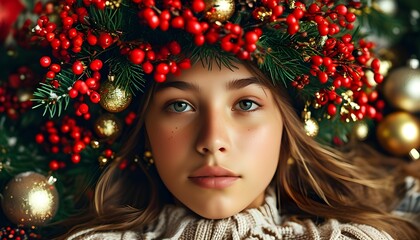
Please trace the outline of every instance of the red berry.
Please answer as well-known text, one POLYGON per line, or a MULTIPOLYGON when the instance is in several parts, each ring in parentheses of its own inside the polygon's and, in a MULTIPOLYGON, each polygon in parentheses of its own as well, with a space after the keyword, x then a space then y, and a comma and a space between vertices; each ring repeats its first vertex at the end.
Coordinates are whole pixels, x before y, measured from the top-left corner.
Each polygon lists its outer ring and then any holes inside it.
POLYGON ((90 98, 91 102, 95 103, 99 103, 100 99, 100 94, 98 92, 94 91, 90 94, 90 98))
POLYGON ((292 35, 298 32, 300 27, 299 24, 291 24, 293 25, 289 25, 287 30, 290 35, 292 35))
POLYGON ((380 84, 381 83, 382 83, 384 78, 382 74, 378 73, 374 73, 374 78, 375 82, 380 84))
POLYGON ((194 20, 190 20, 187 22, 186 29, 189 33, 191 33, 195 35, 201 34, 202 28, 199 22, 194 20))
POLYGON ((356 19, 356 15, 354 13, 348 12, 347 12, 345 16, 346 20, 351 23, 355 21, 356 19))
POLYGON ((328 80, 328 75, 324 72, 321 71, 317 73, 317 76, 321 84, 322 82, 323 84, 327 82, 328 80))
POLYGON ((170 70, 168 64, 161 62, 163 63, 159 63, 156 68, 156 73, 160 74, 164 74, 164 75, 168 74, 170 70))
POLYGON ((145 56, 145 52, 142 50, 137 48, 130 51, 129 55, 129 59, 132 63, 137 64, 141 64, 144 60, 145 56))
POLYGON ((154 75, 154 80, 157 82, 162 82, 166 81, 166 76, 165 74, 161 74, 156 72, 154 75))
POLYGON ((371 63, 371 66, 374 71, 379 71, 380 67, 380 62, 379 60, 375 58, 371 63))
POLYGON ((51 64, 50 68, 49 69, 54 72, 57 73, 59 73, 61 70, 61 68, 59 64, 51 64))
POLYGON ((174 28, 183 28, 185 23, 183 18, 179 16, 176 17, 171 20, 171 26, 174 28))
POLYGON ((49 164, 49 168, 53 171, 55 171, 59 169, 60 167, 60 166, 57 160, 51 160, 49 164))
POLYGON ((43 67, 49 67, 51 63, 51 58, 47 56, 44 56, 40 58, 40 65, 43 67))
POLYGON ((169 43, 169 49, 171 53, 171 54, 176 55, 180 54, 181 50, 181 47, 179 43, 175 41, 173 41, 169 43))
POLYGON ((89 45, 93 46, 97 44, 98 40, 98 39, 95 35, 91 34, 90 33, 87 37, 87 41, 89 44, 89 45))
POLYGON ((248 43, 255 43, 257 42, 259 38, 256 32, 252 31, 248 31, 250 32, 246 32, 245 35, 245 41, 248 43))
POLYGON ((43 138, 45 137, 41 134, 37 134, 35 137, 35 141, 39 144, 43 143, 45 139, 43 138))
POLYGON ((78 61, 74 62, 74 63, 72 67, 72 70, 74 74, 79 75, 83 73, 84 69, 83 63, 79 61, 78 61))
POLYGON ((76 154, 77 153, 71 155, 71 161, 75 164, 79 163, 81 159, 80 153, 79 155, 78 153, 76 154))
POLYGON ((154 67, 149 61, 147 61, 143 63, 142 66, 143 70, 146 74, 150 74, 153 71, 154 67))
POLYGON ((205 10, 205 4, 203 0, 194 0, 192 4, 192 10, 196 13, 198 13, 205 10))
POLYGON ((339 5, 337 5, 335 9, 337 13, 337 14, 341 15, 345 16, 343 15, 347 14, 347 7, 345 5, 341 4, 339 5))
POLYGON ((55 76, 56 75, 55 72, 51 71, 48 71, 46 74, 46 78, 49 79, 53 79, 55 76))
POLYGON ((323 61, 323 58, 321 56, 317 55, 313 56, 312 55, 311 61, 313 65, 318 66, 322 65, 323 61))
POLYGON ((329 31, 329 28, 327 24, 318 24, 317 29, 318 27, 318 31, 321 36, 325 36, 328 35, 329 31))
POLYGON ((100 59, 97 59, 93 60, 90 64, 90 69, 93 71, 98 71, 102 68, 103 64, 101 60, 100 59))
POLYGON ((329 104, 327 108, 327 112, 330 116, 334 116, 337 112, 337 107, 333 104, 329 104))
POLYGON ((104 49, 108 48, 113 42, 113 40, 112 36, 108 33, 101 33, 98 40, 99 40, 99 46, 100 46, 104 49))
POLYGON ((286 18, 286 22, 289 26, 292 25, 296 24, 297 22, 297 20, 295 16, 291 14, 289 14, 286 18))
POLYGON ((352 39, 352 36, 349 34, 344 34, 341 38, 344 43, 350 43, 352 39))
POLYGON ((78 110, 83 114, 87 113, 89 110, 89 108, 87 104, 83 103, 78 107, 78 110))

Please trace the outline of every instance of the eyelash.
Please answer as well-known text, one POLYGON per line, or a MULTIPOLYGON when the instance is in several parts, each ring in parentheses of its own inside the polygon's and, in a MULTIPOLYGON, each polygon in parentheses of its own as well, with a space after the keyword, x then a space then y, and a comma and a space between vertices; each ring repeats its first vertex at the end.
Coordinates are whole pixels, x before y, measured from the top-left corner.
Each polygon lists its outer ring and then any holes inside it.
MULTIPOLYGON (((171 112, 177 113, 188 112, 184 109, 181 111, 179 111, 175 110, 175 104, 184 104, 188 105, 184 107, 188 108, 189 107, 188 111, 192 111, 196 110, 191 106, 191 104, 186 101, 175 101, 168 104, 165 109, 166 109, 171 112)), ((235 110, 237 105, 238 106, 241 103, 247 102, 253 104, 250 106, 257 105, 255 106, 250 108, 250 110, 238 109, 239 111, 246 112, 252 112, 258 110, 261 106, 261 105, 254 101, 249 99, 242 99, 236 103, 232 109, 233 110, 235 110)))
POLYGON ((253 109, 249 110, 246 110, 240 109, 240 111, 247 112, 252 112, 258 110, 261 106, 261 105, 252 100, 248 99, 243 99, 239 101, 235 104, 235 107, 241 103, 245 102, 253 104, 250 106, 255 105, 256 105, 253 109))

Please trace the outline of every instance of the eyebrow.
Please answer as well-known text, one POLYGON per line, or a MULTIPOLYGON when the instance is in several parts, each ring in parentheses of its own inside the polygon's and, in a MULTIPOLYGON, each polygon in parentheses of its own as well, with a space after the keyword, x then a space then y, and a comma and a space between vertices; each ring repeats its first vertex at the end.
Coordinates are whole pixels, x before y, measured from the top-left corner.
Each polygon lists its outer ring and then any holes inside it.
POLYGON ((199 91, 199 89, 198 85, 192 83, 181 81, 171 81, 169 82, 167 81, 156 85, 156 92, 158 92, 168 88, 176 88, 182 90, 188 90, 199 91))
MULTIPOLYGON (((182 90, 200 91, 199 90, 199 86, 193 83, 181 81, 172 81, 168 82, 169 81, 158 84, 155 91, 158 92, 168 88, 176 88, 182 90)), ((260 81, 255 77, 248 77, 250 78, 235 79, 231 81, 226 84, 226 88, 229 90, 240 89, 252 84, 256 84, 261 85, 260 81)))
POLYGON ((236 79, 227 83, 227 89, 229 90, 240 89, 252 84, 254 84, 261 85, 260 81, 255 77, 250 77, 248 78, 236 79))

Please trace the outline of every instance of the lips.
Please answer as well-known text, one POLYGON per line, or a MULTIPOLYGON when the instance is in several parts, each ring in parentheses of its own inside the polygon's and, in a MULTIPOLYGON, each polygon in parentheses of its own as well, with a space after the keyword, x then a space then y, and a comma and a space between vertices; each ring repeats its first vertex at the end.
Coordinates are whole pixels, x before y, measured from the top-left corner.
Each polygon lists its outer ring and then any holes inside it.
POLYGON ((228 187, 234 184, 234 182, 240 178, 240 175, 234 173, 224 168, 215 166, 216 167, 209 166, 205 166, 193 172, 193 173, 189 178, 193 183, 199 186, 204 188, 219 189, 223 189, 228 187))

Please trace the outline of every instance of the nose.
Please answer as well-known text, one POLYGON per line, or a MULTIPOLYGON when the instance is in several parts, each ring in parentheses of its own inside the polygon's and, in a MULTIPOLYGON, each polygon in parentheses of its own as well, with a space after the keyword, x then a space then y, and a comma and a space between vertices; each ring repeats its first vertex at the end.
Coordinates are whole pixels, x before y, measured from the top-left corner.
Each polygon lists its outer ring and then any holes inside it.
POLYGON ((200 121, 197 138, 196 145, 196 149, 199 153, 203 155, 210 154, 215 154, 224 153, 228 151, 230 146, 230 142, 228 136, 229 122, 226 116, 220 111, 207 111, 203 113, 199 120, 200 121))

